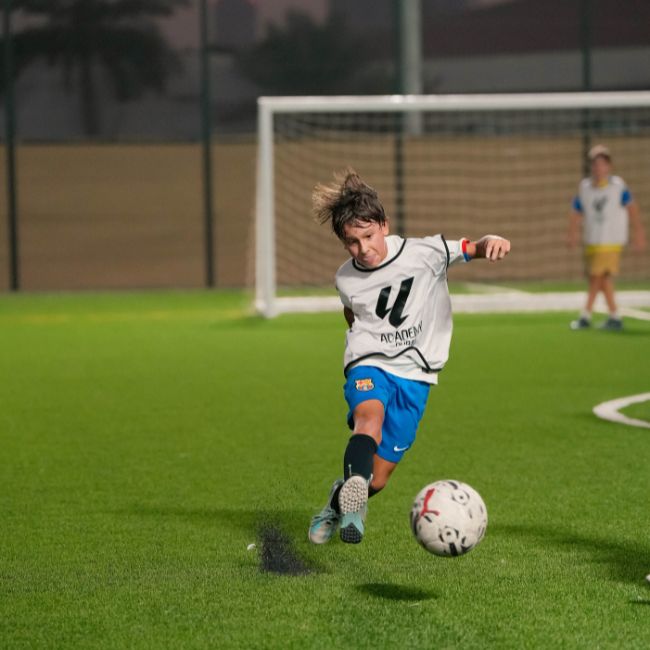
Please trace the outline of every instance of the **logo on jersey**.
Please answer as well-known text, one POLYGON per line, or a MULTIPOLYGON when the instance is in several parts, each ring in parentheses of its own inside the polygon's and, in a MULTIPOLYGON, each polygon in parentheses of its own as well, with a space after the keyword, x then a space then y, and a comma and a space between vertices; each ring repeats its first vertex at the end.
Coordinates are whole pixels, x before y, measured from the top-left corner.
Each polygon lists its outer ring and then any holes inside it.
POLYGON ((389 314, 389 322, 393 327, 398 328, 406 319, 408 315, 401 316, 403 311, 412 287, 414 276, 402 281, 398 294, 392 307, 388 308, 388 301, 392 290, 391 286, 384 287, 381 291, 378 299, 375 312, 377 316, 383 319, 389 314))
POLYGON ((608 197, 606 196, 602 196, 604 197, 596 198, 593 202, 593 206, 596 212, 601 213, 603 212, 608 201, 608 197))
POLYGON ((369 391, 374 389, 374 384, 371 378, 367 378, 365 379, 361 379, 355 380, 356 390, 363 392, 369 391))

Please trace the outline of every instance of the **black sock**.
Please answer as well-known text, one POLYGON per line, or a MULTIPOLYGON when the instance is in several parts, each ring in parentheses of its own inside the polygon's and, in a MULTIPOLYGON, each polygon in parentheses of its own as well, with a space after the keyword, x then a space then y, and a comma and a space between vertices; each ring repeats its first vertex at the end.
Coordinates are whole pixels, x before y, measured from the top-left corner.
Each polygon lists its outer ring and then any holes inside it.
POLYGON ((333 495, 330 503, 330 507, 334 509, 337 514, 341 514, 340 513, 339 499, 338 501, 340 491, 342 486, 342 483, 335 491, 333 495))
POLYGON ((344 475, 345 481, 353 475, 359 475, 369 481, 371 477, 373 468, 374 456, 377 450, 377 444, 371 436, 362 433, 352 435, 349 440, 344 456, 344 475))
MULTIPOLYGON (((374 459, 374 455, 377 450, 377 444, 373 438, 365 434, 354 434, 349 441, 344 456, 344 479, 346 480, 352 475, 362 475, 367 481, 371 478, 374 459)), ((342 485, 333 493, 330 505, 337 513, 340 513, 338 498, 342 485)), ((375 494, 379 491, 369 487, 369 497, 375 494)))
POLYGON ((383 487, 379 488, 375 488, 370 485, 369 488, 368 493, 369 491, 369 498, 372 497, 378 493, 383 489, 383 487))

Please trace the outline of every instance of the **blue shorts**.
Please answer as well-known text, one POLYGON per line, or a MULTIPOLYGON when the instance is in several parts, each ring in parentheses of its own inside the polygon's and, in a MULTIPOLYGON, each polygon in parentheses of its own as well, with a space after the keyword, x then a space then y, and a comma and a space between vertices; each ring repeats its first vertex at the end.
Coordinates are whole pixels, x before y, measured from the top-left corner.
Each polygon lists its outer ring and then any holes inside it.
POLYGON ((356 366, 349 371, 344 388, 344 395, 349 407, 348 424, 350 428, 354 429, 353 414, 355 407, 365 401, 373 399, 381 401, 384 407, 384 420, 382 430, 382 440, 377 452, 380 457, 388 461, 396 463, 400 461, 405 451, 411 447, 415 439, 418 426, 426 405, 430 388, 428 383, 401 378, 371 366, 356 366))

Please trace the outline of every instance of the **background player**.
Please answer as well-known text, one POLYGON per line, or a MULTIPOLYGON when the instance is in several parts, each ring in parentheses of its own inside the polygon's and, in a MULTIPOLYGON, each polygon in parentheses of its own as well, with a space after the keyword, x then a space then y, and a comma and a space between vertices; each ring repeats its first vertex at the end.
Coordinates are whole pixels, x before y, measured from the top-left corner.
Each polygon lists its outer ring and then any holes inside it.
POLYGON ((492 261, 502 260, 510 249, 510 243, 499 236, 486 236, 474 243, 468 240, 448 241, 442 236, 404 239, 398 236, 389 236, 389 223, 376 192, 352 170, 347 170, 330 185, 317 185, 313 195, 314 212, 321 223, 329 223, 351 257, 336 273, 336 284, 349 328, 346 337, 344 394, 349 407, 348 423, 353 432, 344 454, 343 477, 333 483, 326 506, 312 519, 308 539, 317 544, 328 542, 340 524, 342 541, 358 544, 363 538, 367 499, 383 488, 405 452, 414 442, 417 428, 424 411, 430 388, 447 361, 452 331, 451 304, 447 284, 447 270, 451 264, 476 258, 487 258, 492 261))
POLYGON ((621 252, 628 239, 629 223, 632 227, 634 250, 642 251, 645 247, 645 235, 638 207, 622 178, 612 175, 612 162, 609 150, 604 145, 597 145, 590 150, 588 155, 591 163, 591 176, 582 180, 579 186, 578 194, 574 199, 569 228, 569 246, 573 248, 577 245, 582 225, 586 266, 589 282, 589 286, 586 304, 578 319, 571 323, 572 329, 584 329, 590 327, 593 307, 597 294, 602 291, 609 309, 609 317, 601 327, 605 329, 619 330, 624 326, 616 304, 613 278, 619 273, 621 252))

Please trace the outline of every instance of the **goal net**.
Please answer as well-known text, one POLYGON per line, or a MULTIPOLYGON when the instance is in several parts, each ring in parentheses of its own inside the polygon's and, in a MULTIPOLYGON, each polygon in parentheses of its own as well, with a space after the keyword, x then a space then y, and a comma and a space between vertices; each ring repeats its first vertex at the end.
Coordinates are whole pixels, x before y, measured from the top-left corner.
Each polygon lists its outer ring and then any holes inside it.
MULTIPOLYGON (((330 181, 334 172, 350 165, 377 190, 390 218, 391 231, 409 237, 443 233, 449 240, 495 233, 509 237, 514 249, 506 264, 469 264, 453 270, 453 280, 499 284, 516 281, 577 280, 584 274, 580 252, 566 247, 567 218, 580 180, 588 171, 584 157, 589 147, 600 142, 611 149, 615 174, 623 177, 642 210, 650 211, 650 92, 507 95, 346 97, 264 97, 259 99, 256 252, 256 309, 269 317, 285 311, 340 309, 332 283, 335 271, 347 256, 340 243, 327 227, 314 222, 311 212, 311 192, 316 183, 330 181)), ((650 259, 648 252, 641 255, 624 254, 622 276, 629 278, 648 278, 650 259)))

